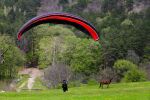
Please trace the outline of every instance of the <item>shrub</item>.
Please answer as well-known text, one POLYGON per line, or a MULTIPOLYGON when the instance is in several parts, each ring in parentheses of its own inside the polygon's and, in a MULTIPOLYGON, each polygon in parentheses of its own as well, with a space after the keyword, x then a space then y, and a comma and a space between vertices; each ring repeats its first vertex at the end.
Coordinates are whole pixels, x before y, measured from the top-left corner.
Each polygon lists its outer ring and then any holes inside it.
POLYGON ((128 71, 137 69, 138 68, 137 65, 136 65, 131 62, 127 60, 117 60, 114 65, 115 66, 113 66, 116 71, 118 78, 119 82, 120 80, 121 79, 122 79, 128 71))
POLYGON ((136 69, 135 70, 131 70, 126 73, 122 81, 127 82, 133 82, 146 81, 146 76, 144 72, 136 69))
POLYGON ((118 70, 129 70, 137 68, 137 65, 133 64, 131 61, 125 60, 117 60, 114 65, 114 68, 118 70))
POLYGON ((115 62, 114 67, 116 70, 117 74, 119 78, 119 82, 121 80, 125 82, 132 82, 145 81, 146 80, 146 76, 145 72, 139 70, 138 67, 138 66, 127 60, 119 60, 115 62))
POLYGON ((114 70, 108 67, 104 69, 99 72, 99 75, 98 80, 108 79, 115 78, 115 75, 114 70))

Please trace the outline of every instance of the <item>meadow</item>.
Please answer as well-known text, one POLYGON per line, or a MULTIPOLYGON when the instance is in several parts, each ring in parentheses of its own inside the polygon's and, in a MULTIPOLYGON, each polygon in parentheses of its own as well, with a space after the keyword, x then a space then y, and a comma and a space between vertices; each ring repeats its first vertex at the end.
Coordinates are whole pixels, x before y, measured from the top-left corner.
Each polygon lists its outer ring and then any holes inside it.
POLYGON ((98 84, 96 85, 82 85, 81 87, 77 87, 69 88, 69 91, 65 93, 63 93, 61 89, 42 90, 32 91, 11 92, 0 93, 0 100, 150 100, 150 82, 137 82, 133 83, 125 83, 111 84, 109 88, 105 88, 103 89, 99 88, 98 84))

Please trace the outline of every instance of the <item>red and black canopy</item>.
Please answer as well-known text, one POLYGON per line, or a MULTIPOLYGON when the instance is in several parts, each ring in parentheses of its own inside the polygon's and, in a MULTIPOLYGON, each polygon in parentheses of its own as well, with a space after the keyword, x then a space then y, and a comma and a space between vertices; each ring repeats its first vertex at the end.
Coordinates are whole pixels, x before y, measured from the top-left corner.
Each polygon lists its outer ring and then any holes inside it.
POLYGON ((70 14, 64 13, 50 13, 48 14, 43 15, 39 16, 38 16, 30 20, 25 24, 23 26, 19 31, 17 36, 18 40, 20 40, 23 34, 27 31, 33 27, 34 27, 40 24, 47 23, 63 24, 67 24, 72 25, 77 28, 84 32, 85 33, 89 35, 96 41, 99 39, 98 33, 97 32, 93 25, 92 25, 88 22, 80 18, 70 14))

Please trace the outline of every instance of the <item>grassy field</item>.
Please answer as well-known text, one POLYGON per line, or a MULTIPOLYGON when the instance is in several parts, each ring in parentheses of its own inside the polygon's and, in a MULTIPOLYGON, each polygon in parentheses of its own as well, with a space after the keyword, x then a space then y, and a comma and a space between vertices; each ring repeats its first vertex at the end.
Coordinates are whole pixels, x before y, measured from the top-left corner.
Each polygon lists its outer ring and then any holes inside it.
POLYGON ((10 92, 0 93, 0 100, 150 100, 150 82, 141 82, 137 83, 129 83, 111 84, 109 89, 105 88, 104 89, 98 88, 98 85, 88 86, 89 85, 84 85, 80 87, 70 88, 69 87, 69 91, 67 93, 63 93, 61 89, 57 89, 38 91, 30 91, 14 92, 10 92))

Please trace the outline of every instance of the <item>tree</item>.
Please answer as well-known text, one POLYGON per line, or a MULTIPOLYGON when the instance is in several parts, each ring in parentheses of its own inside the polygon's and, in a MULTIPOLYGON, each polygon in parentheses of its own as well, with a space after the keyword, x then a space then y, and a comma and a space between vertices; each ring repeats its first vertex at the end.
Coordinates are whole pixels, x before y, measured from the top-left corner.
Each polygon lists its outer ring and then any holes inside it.
POLYGON ((38 44, 39 48, 37 52, 39 56, 39 66, 40 68, 44 68, 55 63, 59 62, 61 57, 60 57, 63 52, 64 48, 65 48, 64 39, 66 37, 73 35, 73 32, 69 29, 59 25, 52 25, 51 28, 48 24, 46 25, 42 25, 36 28, 35 31, 37 34, 38 40, 38 44))
POLYGON ((0 16, 1 23, 0 24, 0 33, 6 34, 10 34, 14 36, 17 31, 21 26, 26 21, 36 15, 37 7, 40 6, 40 0, 32 0, 28 1, 20 0, 1 0, 0 5, 1 5, 0 8, 1 11, 0 16))
POLYGON ((96 73, 98 71, 101 57, 101 47, 99 46, 99 42, 98 44, 93 41, 94 40, 83 38, 78 38, 74 36, 67 36, 69 37, 65 37, 63 49, 64 52, 62 53, 60 57, 60 61, 64 62, 71 66, 74 71, 74 72, 86 74, 84 75, 91 75, 92 73, 96 73))
POLYGON ((66 65, 61 63, 56 63, 58 64, 55 63, 54 65, 50 66, 46 69, 44 73, 45 73, 44 76, 45 81, 47 86, 50 88, 50 87, 53 88, 51 87, 55 88, 64 80, 65 80, 69 81, 71 77, 72 73, 70 67, 66 65))
POLYGON ((11 79, 15 77, 16 77, 17 73, 16 73, 19 67, 23 66, 25 60, 24 53, 20 51, 18 47, 16 46, 13 38, 9 36, 0 36, 0 51, 2 52, 6 52, 3 55, 3 63, 0 63, 0 80, 5 79, 11 79))

